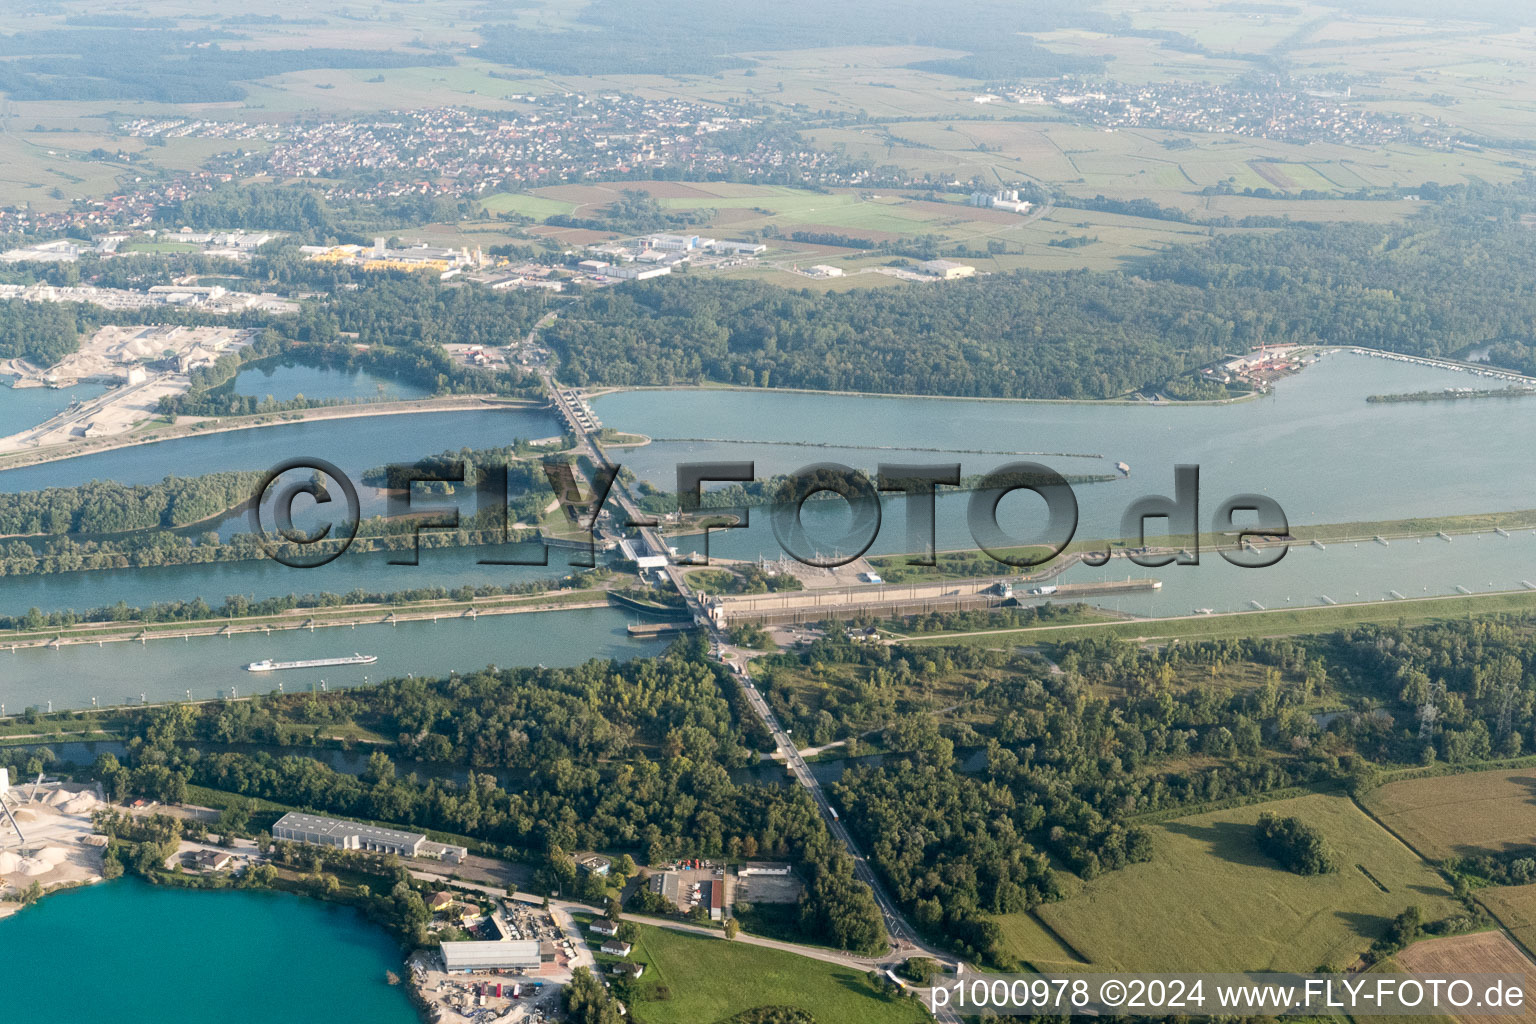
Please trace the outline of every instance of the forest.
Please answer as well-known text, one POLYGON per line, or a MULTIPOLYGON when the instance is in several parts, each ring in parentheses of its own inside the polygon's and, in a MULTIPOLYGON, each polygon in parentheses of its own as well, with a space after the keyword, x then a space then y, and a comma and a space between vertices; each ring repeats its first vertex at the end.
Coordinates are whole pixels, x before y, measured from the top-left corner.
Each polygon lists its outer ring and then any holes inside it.
POLYGON ((956 282, 820 293, 731 279, 673 278, 597 293, 569 310, 546 332, 567 382, 625 385, 716 381, 739 385, 1018 398, 1109 398, 1180 375, 1224 355, 1268 344, 1356 345, 1427 356, 1448 356, 1488 342, 1492 362, 1525 372, 1536 370, 1528 326, 1536 319, 1536 239, 1521 217, 1536 211, 1536 178, 1510 184, 1438 188, 1419 215, 1399 223, 1296 224, 1283 229, 1213 235, 1207 243, 1174 247, 1115 271, 1012 272, 956 282))
POLYGON ((42 366, 52 365, 77 349, 80 331, 79 316, 81 308, 74 304, 9 301, 0 303, 0 359, 19 358, 30 360, 42 366))
POLYGON ((14 100, 145 100, 165 103, 224 102, 243 99, 247 92, 237 83, 281 73, 321 68, 390 68, 450 64, 447 55, 336 48, 280 49, 220 47, 219 40, 238 41, 245 37, 221 28, 189 32, 150 27, 80 27, 14 33, 0 39, 0 55, 10 58, 0 63, 0 87, 14 100), (126 48, 130 48, 136 59, 122 60, 126 48))
POLYGON ((53 487, 38 491, 0 493, 0 536, 79 534, 103 534, 187 526, 234 509, 251 500, 263 473, 231 471, 186 478, 170 476, 156 484, 132 485, 100 480, 73 487, 53 487))

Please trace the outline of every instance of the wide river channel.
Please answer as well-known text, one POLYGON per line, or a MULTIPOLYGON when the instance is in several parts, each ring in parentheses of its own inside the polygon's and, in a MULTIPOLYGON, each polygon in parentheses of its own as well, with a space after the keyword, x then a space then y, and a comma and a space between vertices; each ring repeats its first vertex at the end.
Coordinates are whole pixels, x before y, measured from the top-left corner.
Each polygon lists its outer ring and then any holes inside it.
MULTIPOLYGON (((679 462, 753 460, 758 478, 820 462, 839 462, 872 472, 882 463, 959 463, 967 475, 1019 460, 1039 462, 1067 475, 1110 475, 1111 482, 1077 485, 1080 541, 1117 535, 1125 507, 1140 494, 1172 494, 1174 465, 1199 465, 1202 526, 1228 495, 1255 492, 1273 497, 1296 525, 1536 508, 1536 478, 1525 442, 1536 434, 1536 398, 1368 404, 1367 395, 1503 385, 1460 372, 1343 352, 1329 354, 1261 399, 1218 406, 1003 402, 719 390, 650 390, 615 393, 593 402, 604 425, 653 437, 653 444, 615 455, 643 479, 673 490, 679 462)), ((53 699, 55 707, 224 694, 258 684, 242 667, 248 661, 372 653, 380 660, 368 668, 284 673, 285 687, 344 686, 384 677, 519 664, 571 665, 588 657, 627 657, 657 649, 625 637, 623 613, 600 609, 275 634, 8 652, 0 636, 0 701, 11 710, 53 699)), ((1152 576, 1164 582, 1160 591, 1105 597, 1104 606, 1135 614, 1180 615, 1201 607, 1221 611, 1518 589, 1536 577, 1536 533, 1294 548, 1278 566, 1239 570, 1208 551, 1199 565, 1143 569, 1118 558, 1102 569, 1072 568, 1062 581, 1152 576)), ((220 470, 263 469, 297 454, 326 458, 357 478, 370 467, 463 447, 484 447, 559 433, 549 413, 520 409, 371 416, 275 426, 173 440, 0 473, 0 491, 19 491, 106 478, 135 484, 220 470)), ((0 614, 202 597, 215 605, 227 597, 516 581, 568 571, 563 553, 553 551, 548 568, 480 566, 474 552, 428 551, 416 567, 389 565, 387 555, 349 554, 320 570, 294 570, 266 562, 0 578, 0 614)), ((243 372, 236 388, 255 395, 367 398, 379 391, 406 398, 408 389, 353 373, 298 367, 243 372)), ((754 510, 748 528, 714 533, 711 551, 735 558, 780 555, 766 510, 754 510)), ((963 493, 939 498, 936 536, 941 549, 971 548, 963 493)), ((0 391, 0 422, 25 426, 29 416, 57 406, 59 393, 0 391)), ((1038 536, 1039 499, 1022 491, 1000 506, 1000 523, 1022 540, 1038 536)), ((888 496, 872 554, 908 550, 905 514, 899 496, 888 496)), ((832 548, 849 518, 842 502, 812 502, 806 518, 832 548)))

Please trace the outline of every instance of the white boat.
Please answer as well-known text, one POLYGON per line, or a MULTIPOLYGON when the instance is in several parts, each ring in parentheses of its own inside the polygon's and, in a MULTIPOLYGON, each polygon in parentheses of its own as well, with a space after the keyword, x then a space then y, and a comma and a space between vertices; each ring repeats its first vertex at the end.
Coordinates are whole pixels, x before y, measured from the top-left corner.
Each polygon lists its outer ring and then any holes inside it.
POLYGON ((246 666, 247 671, 261 673, 284 670, 318 668, 324 667, 375 664, 378 659, 376 655, 355 654, 349 657, 292 661, 281 662, 268 659, 250 663, 246 666))

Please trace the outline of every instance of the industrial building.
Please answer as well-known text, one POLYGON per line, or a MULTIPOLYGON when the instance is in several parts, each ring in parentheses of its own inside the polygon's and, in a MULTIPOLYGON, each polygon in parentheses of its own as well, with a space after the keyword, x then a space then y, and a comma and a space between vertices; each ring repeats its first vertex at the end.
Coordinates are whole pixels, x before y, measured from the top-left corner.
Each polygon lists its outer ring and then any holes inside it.
POLYGON ((723 253, 732 253, 738 255, 759 255, 767 250, 766 244, 753 242, 730 240, 716 240, 708 246, 713 251, 723 253))
POLYGON ((700 887, 701 905, 707 909, 710 919, 714 921, 722 921, 724 916, 725 894, 726 883, 722 872, 719 877, 699 883, 700 887))
POLYGON ((274 824, 271 831, 273 838, 336 848, 390 853, 408 857, 418 856, 427 837, 421 834, 376 827, 348 821, 294 812, 288 812, 274 824))
POLYGON ((945 260, 935 260, 921 262, 920 269, 926 274, 946 280, 953 280, 973 276, 975 272, 975 267, 969 265, 945 260))
POLYGON ((633 266, 618 266, 609 268, 604 271, 605 276, 623 279, 638 280, 644 280, 670 274, 673 268, 669 265, 642 268, 633 266))
POLYGON ((361 266, 366 271, 399 270, 417 272, 436 272, 441 277, 450 276, 466 267, 479 267, 484 265, 484 256, 478 249, 472 255, 467 248, 456 249, 418 244, 403 248, 389 248, 384 238, 376 238, 372 247, 355 245, 321 246, 301 246, 300 251, 313 261, 361 266))
POLYGON ((274 824, 271 833, 274 839, 306 843, 334 848, 389 853, 400 856, 432 858, 455 864, 462 863, 469 853, 465 847, 431 841, 424 835, 298 812, 288 812, 274 824))
POLYGON ((974 207, 1000 209, 1022 214, 1028 212, 1032 207, 1032 202, 1020 200, 1018 190, 1002 190, 993 193, 979 192, 973 192, 968 200, 968 204, 974 207))
POLYGON ((672 252, 683 252, 713 246, 716 240, 712 239, 702 239, 697 235, 685 235, 657 234, 649 237, 647 241, 650 248, 672 252))
POLYGON ((791 865, 783 862, 747 862, 738 868, 737 873, 739 877, 756 876, 787 876, 791 874, 791 865))
POLYGON ((484 970, 537 970, 542 962, 538 940, 513 940, 509 941, 452 941, 440 943, 445 971, 451 973, 465 973, 484 970))

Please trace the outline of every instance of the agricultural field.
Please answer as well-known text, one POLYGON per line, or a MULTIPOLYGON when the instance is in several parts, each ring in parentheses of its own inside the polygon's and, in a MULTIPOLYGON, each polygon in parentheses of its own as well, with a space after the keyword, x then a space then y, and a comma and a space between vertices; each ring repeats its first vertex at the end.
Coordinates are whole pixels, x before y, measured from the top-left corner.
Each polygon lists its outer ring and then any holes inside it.
POLYGON ((1390 829, 1424 856, 1435 860, 1481 852, 1497 852, 1532 847, 1536 837, 1536 769, 1468 773, 1392 782, 1371 791, 1365 799, 1366 806, 1390 829))
MULTIPOLYGON (((493 195, 482 202, 488 212, 513 211, 539 220, 558 215, 595 218, 626 189, 647 192, 666 210, 711 211, 710 219, 689 229, 729 238, 751 236, 768 242, 771 252, 743 267, 728 271, 734 276, 753 276, 789 287, 830 288, 870 287, 896 283, 901 279, 876 272, 892 258, 863 249, 788 240, 797 231, 879 243, 921 236, 940 238, 942 247, 966 246, 973 252, 955 257, 984 273, 1018 270, 1115 269, 1128 259, 1148 255, 1174 244, 1203 243, 1213 234, 1202 226, 1120 214, 1064 208, 1046 208, 1023 214, 975 208, 956 201, 934 201, 925 193, 895 190, 878 192, 847 189, 825 192, 766 185, 635 181, 546 187, 530 193, 493 195), (820 263, 834 264, 857 278, 810 280, 791 271, 820 263)), ((536 228, 537 232, 573 242, 599 237, 590 232, 577 239, 570 233, 581 229, 536 228)))
MULTIPOLYGON (((1136 29, 1179 32, 1206 50, 1075 29, 1031 32, 1035 42, 1059 54, 1105 60, 1103 77, 1125 83, 1228 83, 1254 71, 1253 53, 1287 60, 1314 76, 1333 74, 1356 83, 1349 103, 1378 113, 1441 121, 1487 141, 1443 152, 1404 144, 1372 146, 1282 141, 1145 127, 1106 130, 1050 103, 973 102, 990 83, 913 67, 957 52, 917 45, 849 45, 743 53, 752 66, 698 74, 561 74, 489 63, 477 53, 484 37, 474 9, 446 0, 389 5, 383 13, 322 12, 291 0, 260 0, 246 12, 280 20, 241 25, 231 49, 327 47, 449 54, 454 63, 439 66, 302 70, 247 82, 244 101, 180 106, 122 98, 109 106, 119 116, 158 114, 284 120, 445 105, 509 109, 515 96, 556 92, 618 92, 764 110, 798 127, 808 144, 906 171, 916 179, 996 185, 1029 181, 1082 198, 1147 199, 1201 218, 1267 216, 1313 221, 1390 221, 1413 213, 1415 203, 1342 198, 1359 189, 1478 179, 1507 180, 1536 165, 1523 149, 1499 148, 1499 140, 1529 138, 1536 127, 1529 96, 1536 45, 1531 33, 1469 24, 1448 29, 1403 17, 1352 15, 1301 0, 1284 0, 1251 12, 1218 0, 1198 0, 1152 11, 1126 0, 1108 0, 1104 12, 1124 15, 1136 29), (1293 193, 1266 197, 1216 194, 1217 189, 1293 193)), ((900 195, 872 196, 709 183, 651 183, 674 209, 715 209, 708 230, 726 236, 769 229, 842 234, 873 241, 928 234, 987 254, 968 258, 979 271, 1113 269, 1142 254, 1209 236, 1203 228, 1171 221, 1054 210, 1028 217, 955 209, 900 195)), ((113 136, 103 102, 9 101, 0 141, 0 202, 29 202, 44 211, 112 192, 139 169, 189 169, 228 145, 217 140, 172 139, 163 147, 113 136), (135 154, 133 163, 80 159, 96 147, 135 154)), ((845 288, 892 284, 888 275, 867 273, 851 281, 809 281, 794 271, 802 256, 856 270, 868 267, 857 251, 799 248, 788 257, 737 272, 796 287, 845 288)), ((605 187, 578 185, 486 199, 489 212, 512 211, 539 220, 558 214, 585 215, 605 187)), ((538 0, 498 14, 497 20, 535 31, 584 31, 581 2, 538 0)), ((206 28, 211 19, 177 0, 148 0, 131 8, 135 17, 172 19, 183 30, 206 28)), ((550 227, 534 230, 567 246, 595 241, 600 235, 550 227)), ((79 3, 64 3, 57 12, 28 18, 28 29, 58 28, 79 3)))
POLYGON ((543 220, 552 216, 572 214, 579 208, 579 204, 530 194, 501 193, 487 197, 479 202, 489 213, 499 213, 510 212, 536 219, 543 220))
MULTIPOLYGON (((1379 936, 1391 918, 1410 904, 1420 905, 1430 920, 1458 911, 1448 886, 1432 869, 1344 797, 1311 795, 1193 816, 1152 826, 1155 858, 1088 882, 1076 896, 1036 908, 1037 916, 1094 969, 1138 971, 1310 970, 1322 964, 1345 968, 1379 936), (1321 831, 1337 857, 1338 872, 1307 878, 1284 871, 1256 848, 1252 827, 1262 810, 1284 816, 1294 815, 1321 831)), ((1021 961, 1040 954, 1040 936, 1023 929, 1005 926, 1004 932, 1021 944, 1010 952, 1021 961)))
MULTIPOLYGON (((1397 954, 1393 959, 1406 974, 1415 975, 1504 974, 1522 977, 1528 993, 1536 986, 1536 964, 1502 932, 1488 931, 1479 933, 1425 940, 1415 943, 1397 954)), ((1456 1014, 1456 1019, 1465 1024, 1526 1024, 1536 1020, 1536 1007, 1527 1006, 1520 1014, 1481 1014, 1473 1012, 1456 1014)))
POLYGON ((822 1020, 848 1024, 899 1024, 929 1020, 925 1009, 911 998, 880 995, 863 971, 759 946, 683 933, 641 924, 629 961, 648 965, 644 975, 637 984, 642 995, 635 1008, 649 1024, 694 1024, 701 1021, 721 1021, 755 1007, 775 1005, 800 1007, 822 1020))
POLYGON ((1476 898, 1508 931, 1515 941, 1528 951, 1536 949, 1536 883, 1527 885, 1490 887, 1477 890, 1476 898))

